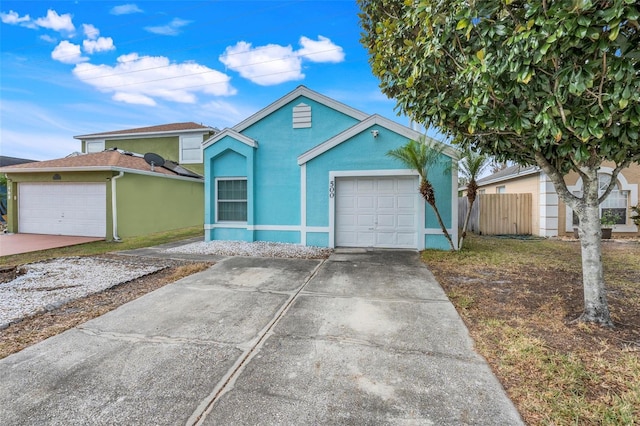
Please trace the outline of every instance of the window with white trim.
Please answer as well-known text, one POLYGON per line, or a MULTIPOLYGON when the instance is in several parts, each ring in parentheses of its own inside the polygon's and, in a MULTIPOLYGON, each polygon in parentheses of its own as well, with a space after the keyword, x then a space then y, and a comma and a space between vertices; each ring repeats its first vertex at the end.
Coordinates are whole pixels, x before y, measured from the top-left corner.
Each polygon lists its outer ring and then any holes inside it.
POLYGON ((94 141, 86 141, 86 145, 85 152, 88 153, 94 153, 101 152, 105 150, 105 141, 103 140, 98 140, 94 141))
MULTIPOLYGON (((628 191, 621 191, 617 182, 616 182, 612 190, 608 196, 600 205, 600 213, 601 217, 607 211, 616 216, 616 224, 622 225, 626 224, 627 211, 628 191)), ((598 174, 599 194, 601 197, 611 181, 611 175, 607 174, 598 174)))
POLYGON ((504 186, 500 186, 496 187, 496 193, 499 194, 505 194, 506 192, 506 186, 502 185, 504 186))
MULTIPOLYGON (((617 181, 612 190, 608 196, 600 205, 600 218, 607 210, 616 216, 616 225, 626 225, 629 191, 621 190, 617 181)), ((600 173, 598 176, 598 195, 602 196, 611 181, 611 175, 604 173, 600 173)), ((573 225, 578 225, 578 219, 577 214, 573 211, 573 225)), ((582 198, 582 191, 574 191, 574 195, 582 198)))
POLYGON ((246 178, 218 178, 216 182, 217 221, 222 222, 247 222, 247 182, 246 178))
POLYGON ((202 135, 187 135, 180 137, 180 163, 186 164, 203 163, 202 139, 202 135))

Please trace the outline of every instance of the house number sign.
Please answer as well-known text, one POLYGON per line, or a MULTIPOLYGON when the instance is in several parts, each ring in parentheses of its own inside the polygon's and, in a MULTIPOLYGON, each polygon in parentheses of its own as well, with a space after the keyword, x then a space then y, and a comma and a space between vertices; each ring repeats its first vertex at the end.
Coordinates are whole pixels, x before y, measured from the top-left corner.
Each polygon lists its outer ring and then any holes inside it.
POLYGON ((333 180, 330 181, 329 190, 329 196, 330 198, 334 198, 335 194, 335 181, 333 180))

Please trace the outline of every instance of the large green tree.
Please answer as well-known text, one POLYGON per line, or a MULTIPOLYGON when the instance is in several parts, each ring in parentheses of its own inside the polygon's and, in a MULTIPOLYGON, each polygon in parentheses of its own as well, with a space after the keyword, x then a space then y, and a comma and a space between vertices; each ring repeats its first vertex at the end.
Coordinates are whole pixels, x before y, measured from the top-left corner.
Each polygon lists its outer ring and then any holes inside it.
POLYGON ((398 108, 414 120, 438 128, 473 148, 494 156, 500 161, 509 160, 522 164, 538 165, 553 183, 559 196, 579 216, 584 295, 583 321, 612 325, 606 297, 601 256, 599 205, 610 192, 620 171, 632 162, 640 162, 640 4, 635 0, 558 0, 536 1, 508 0, 359 0, 363 43, 369 51, 372 70, 379 77, 382 91, 397 101, 398 108), (598 170, 605 160, 615 164, 610 185, 601 195, 598 190, 598 170), (582 194, 573 194, 567 188, 563 177, 571 171, 578 173, 583 183, 582 194))

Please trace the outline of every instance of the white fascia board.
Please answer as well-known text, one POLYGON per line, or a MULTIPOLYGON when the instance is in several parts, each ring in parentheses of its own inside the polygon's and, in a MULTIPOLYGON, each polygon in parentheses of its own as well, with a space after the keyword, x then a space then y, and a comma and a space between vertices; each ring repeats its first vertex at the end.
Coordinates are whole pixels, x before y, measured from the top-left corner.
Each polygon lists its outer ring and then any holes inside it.
POLYGON ((202 143, 203 150, 209 146, 214 144, 222 139, 227 136, 228 136, 251 147, 255 148, 259 147, 257 141, 246 136, 233 129, 226 128, 202 143))
POLYGON ((423 138, 432 143, 441 146, 444 154, 452 158, 457 159, 459 155, 458 151, 450 146, 424 135, 423 134, 377 114, 370 116, 366 119, 328 140, 300 155, 297 160, 299 166, 324 153, 347 140, 361 133, 374 125, 378 125, 393 132, 412 140, 420 140, 423 138))
POLYGON ((311 90, 304 86, 300 86, 294 90, 233 127, 234 130, 240 132, 269 115, 290 102, 301 96, 305 97, 342 113, 358 120, 365 120, 369 115, 365 113, 328 97, 317 92, 311 90))
POLYGON ((105 171, 113 171, 116 169, 111 166, 102 166, 86 167, 83 166, 79 167, 67 167, 25 168, 15 169, 5 168, 1 168, 0 172, 10 174, 35 173, 47 173, 70 172, 82 172, 105 171))
POLYGON ((522 172, 512 174, 492 179, 488 180, 478 184, 480 188, 484 186, 493 184, 514 179, 522 177, 536 174, 540 173, 540 167, 535 167, 535 168, 522 172))
POLYGON ((13 174, 40 173, 82 172, 99 172, 104 171, 121 172, 165 178, 198 182, 204 182, 203 179, 187 177, 186 176, 161 174, 149 171, 110 166, 96 166, 92 167, 61 167, 17 169, 13 170, 5 168, 0 169, 0 173, 13 174))
POLYGON ((198 133, 205 134, 210 132, 214 132, 218 129, 212 128, 200 128, 198 129, 191 129, 167 131, 133 133, 105 134, 97 134, 73 136, 73 138, 81 140, 105 139, 109 140, 130 139, 149 138, 161 136, 178 136, 184 134, 189 134, 198 133))

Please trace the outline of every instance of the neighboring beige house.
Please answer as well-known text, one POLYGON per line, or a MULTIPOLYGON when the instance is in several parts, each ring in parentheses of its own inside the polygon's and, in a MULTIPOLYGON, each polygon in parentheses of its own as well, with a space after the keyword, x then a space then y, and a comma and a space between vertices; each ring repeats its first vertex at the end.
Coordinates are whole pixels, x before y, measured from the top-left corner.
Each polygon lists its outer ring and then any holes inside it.
MULTIPOLYGON (((478 180, 479 194, 513 193, 532 193, 532 234, 547 237, 570 234, 576 224, 573 211, 560 200, 549 177, 536 166, 530 166, 526 167, 515 165, 478 180)), ((639 229, 630 218, 630 207, 638 204, 638 198, 640 182, 640 165, 633 164, 621 172, 618 176, 616 186, 609 196, 601 205, 601 212, 609 210, 619 214, 619 221, 613 229, 614 234, 622 236, 638 236, 639 229)), ((579 194, 583 185, 580 177, 575 173, 571 173, 564 177, 569 190, 574 193, 579 194)), ((613 168, 611 163, 606 163, 600 168, 601 187, 606 187, 610 179, 613 168)))

